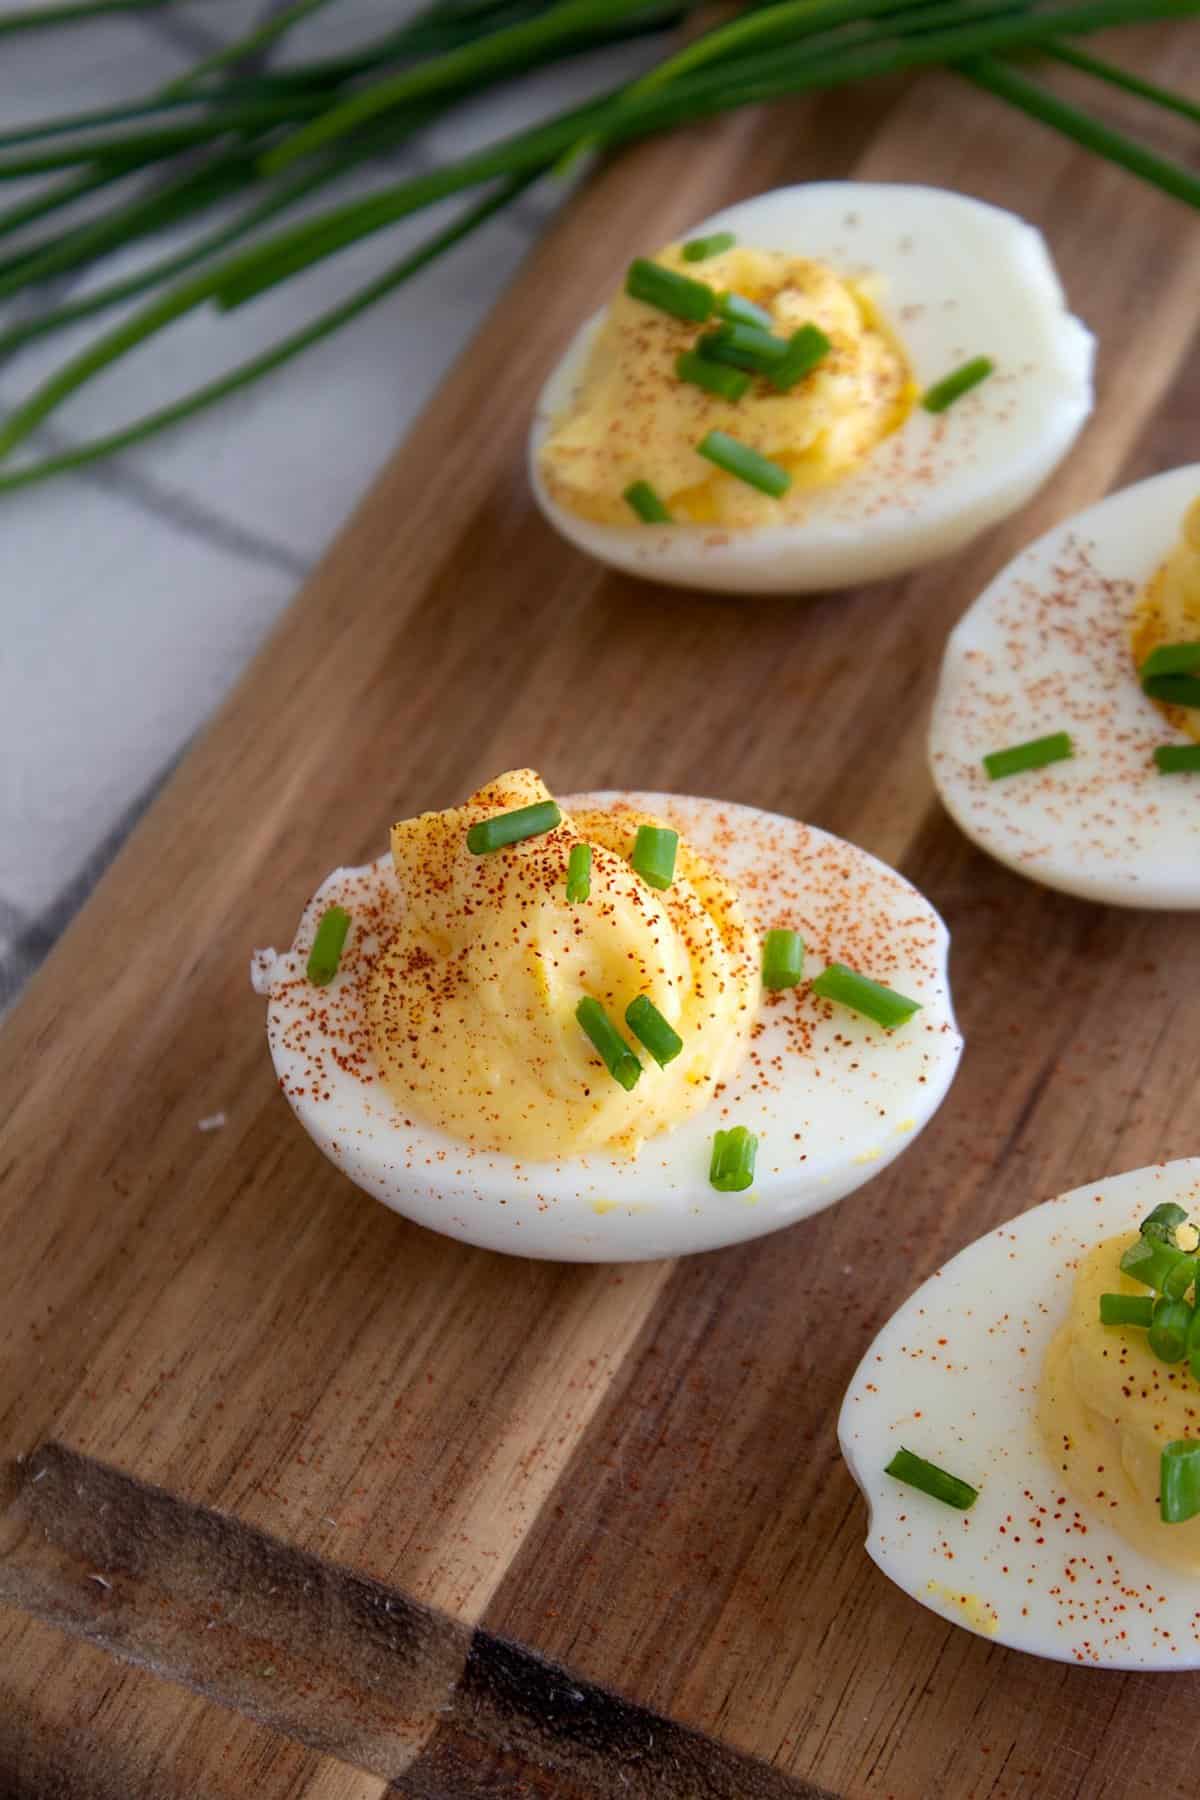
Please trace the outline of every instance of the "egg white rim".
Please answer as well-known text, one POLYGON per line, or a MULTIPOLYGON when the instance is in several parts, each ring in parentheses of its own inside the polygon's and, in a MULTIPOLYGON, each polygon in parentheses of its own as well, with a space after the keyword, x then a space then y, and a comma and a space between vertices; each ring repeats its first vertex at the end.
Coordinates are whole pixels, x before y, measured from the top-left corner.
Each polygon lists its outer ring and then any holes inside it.
MULTIPOLYGON (((1200 1667, 1200 1581, 1151 1560, 1066 1493, 1041 1442, 1036 1423, 1037 1389, 1046 1348, 1068 1314, 1077 1261, 1105 1238, 1136 1227, 1154 1205, 1170 1199, 1200 1210, 1200 1157, 1149 1166, 1082 1186, 1022 1214, 967 1246, 919 1287, 878 1333, 851 1380, 838 1417, 841 1452, 869 1507, 867 1553, 912 1600, 988 1641, 1056 1661, 1118 1669, 1167 1671, 1200 1667), (883 1473, 901 1443, 980 1488, 974 1507, 962 1514, 883 1473), (969 1554, 972 1569, 988 1564, 992 1586, 974 1596, 995 1609, 996 1631, 984 1631, 924 1588, 926 1578, 953 1587, 958 1557, 967 1538, 990 1548, 969 1554), (1146 1641, 1140 1651, 1078 1618, 1072 1634, 1069 1614, 1112 1605, 1112 1590, 1130 1590, 1127 1637, 1146 1641), (905 1413, 892 1417, 882 1370, 903 1361, 905 1413), (1152 1605, 1155 1622, 1187 1649, 1166 1651, 1139 1605, 1152 1605), (922 1426, 922 1418, 940 1410, 955 1413, 954 1431, 922 1426), (1021 1281, 1020 1311, 998 1270, 1021 1281), (980 1400, 978 1409, 967 1407, 965 1381, 980 1400), (962 1391, 963 1403, 946 1407, 947 1396, 962 1391), (915 1565, 921 1570, 914 1586, 904 1574, 915 1565)), ((974 1572, 961 1580, 975 1591, 980 1581, 974 1572)))
POLYGON ((1155 744, 1189 742, 1139 689, 1127 629, 1139 591, 1174 545, 1186 506, 1200 491, 1200 462, 1162 473, 1116 492, 1056 526, 1023 550, 969 606, 946 643, 929 729, 929 767, 942 802, 964 834, 989 855, 1028 878, 1077 897, 1109 904, 1153 909, 1200 908, 1200 777, 1158 774, 1150 755, 1155 744), (1079 706, 1046 698, 1053 665, 1044 618, 1033 618, 1031 597, 1067 595, 1076 588, 1101 630, 1072 642, 1070 614, 1048 624, 1056 649, 1065 657, 1079 706), (1039 771, 990 782, 982 768, 983 753, 1068 728, 1076 755, 1039 771), (984 693, 993 724, 964 724, 963 711, 984 693))
MULTIPOLYGON (((773 834, 792 833, 814 859, 831 855, 869 885, 873 903, 919 924, 928 934, 929 978, 911 983, 924 1008, 908 1026, 890 1035, 843 1008, 815 1030, 825 1068, 807 1090, 821 1132, 831 1132, 839 1103, 852 1110, 856 1146, 771 1164, 783 1136, 780 1119, 788 1098, 754 1097, 752 1069, 744 1062, 725 1086, 722 1117, 715 1101, 670 1132, 647 1141, 636 1163, 594 1153, 548 1163, 520 1162, 509 1156, 474 1150, 432 1127, 418 1125, 404 1134, 416 1148, 405 1165, 356 1146, 364 1110, 361 1088, 337 1092, 329 1104, 296 1103, 292 1090, 307 1083, 305 1054, 285 1042, 288 1017, 279 986, 302 974, 319 917, 351 881, 372 875, 394 881, 388 855, 362 870, 334 870, 304 910, 291 951, 255 953, 255 987, 269 996, 268 1027, 276 1068, 294 1111, 313 1141, 359 1186, 408 1218, 487 1249, 572 1261, 640 1260, 722 1247, 789 1225, 844 1198, 893 1161, 932 1117, 953 1080, 962 1048, 948 988, 948 932, 932 905, 899 874, 861 849, 795 820, 727 802, 661 794, 604 792, 563 798, 567 810, 621 803, 673 820, 696 847, 711 855, 702 826, 706 807, 754 821, 773 834), (739 1119, 762 1133, 755 1184, 747 1195, 717 1193, 706 1182, 712 1130, 739 1119), (436 1168, 436 1187, 420 1170, 436 1168)), ((391 1101, 376 1111, 380 1132, 394 1131, 391 1101)), ((727 869, 740 844, 713 859, 727 869)))
POLYGON ((1042 234, 1015 214, 960 193, 912 184, 826 182, 779 188, 728 207, 693 226, 685 237, 735 228, 747 243, 823 259, 843 273, 872 272, 886 280, 880 308, 903 342, 922 392, 970 355, 987 354, 997 343, 957 342, 910 267, 911 233, 921 219, 954 281, 936 305, 959 307, 965 294, 1003 343, 1013 305, 1038 325, 1034 365, 1011 366, 1004 357, 992 378, 936 418, 917 406, 900 430, 878 447, 861 469, 808 496, 804 521, 727 534, 708 526, 602 526, 580 519, 548 495, 537 459, 555 416, 564 408, 604 315, 601 308, 580 327, 542 388, 529 438, 528 459, 533 494, 550 523, 578 547, 628 573, 669 583, 730 592, 809 592, 885 578, 949 554, 1027 501, 1065 455, 1091 411, 1094 338, 1071 312, 1042 234), (1013 434, 1005 458, 963 480, 963 461, 983 420, 1000 417, 1017 399, 1038 421, 1013 434), (958 236, 983 233, 1003 240, 1011 267, 996 292, 982 290, 975 259, 958 236), (865 211, 879 219, 880 236, 856 238, 865 211))

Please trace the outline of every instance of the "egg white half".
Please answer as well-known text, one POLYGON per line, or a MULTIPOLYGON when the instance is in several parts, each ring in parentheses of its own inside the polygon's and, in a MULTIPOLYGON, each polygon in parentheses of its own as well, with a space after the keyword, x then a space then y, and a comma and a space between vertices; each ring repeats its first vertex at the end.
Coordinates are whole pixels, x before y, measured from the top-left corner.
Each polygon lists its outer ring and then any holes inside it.
POLYGON ((1140 690, 1130 646, 1130 625, 1139 592, 1177 540, 1183 514, 1200 489, 1200 463, 1151 478, 1109 497, 1049 532, 1019 555, 970 607, 947 641, 928 742, 933 778, 948 812, 979 847, 1020 873, 1064 892, 1107 903, 1150 908, 1200 908, 1200 776, 1159 774, 1151 754, 1157 744, 1188 741, 1140 690), (991 782, 980 761, 985 753, 1063 730, 1070 732, 1074 758, 991 782))
POLYGON ((1115 1668, 1178 1669, 1200 1667, 1200 1583, 1150 1559, 1068 1495, 1043 1446, 1036 1420, 1038 1384, 1047 1347, 1068 1316, 1077 1262, 1106 1237, 1134 1229, 1155 1205, 1170 1200, 1195 1211, 1200 1200, 1200 1158, 1152 1166, 1090 1184, 1036 1207, 967 1247, 920 1287, 878 1334, 852 1379, 839 1416, 841 1451, 869 1506, 868 1553, 888 1577, 920 1603, 978 1634, 1043 1657, 1115 1668), (980 1489, 972 1509, 962 1514, 883 1473, 901 1444, 980 1489))
POLYGON ((1042 234, 1013 214, 963 195, 924 186, 831 182, 780 188, 732 206, 697 224, 686 237, 730 229, 747 245, 821 260, 844 276, 880 277, 879 310, 903 344, 922 391, 974 356, 988 355, 997 365, 994 375, 937 417, 919 408, 850 475, 805 496, 803 519, 775 527, 730 533, 699 525, 614 527, 583 520, 554 501, 540 477, 538 453, 555 419, 571 401, 603 314, 598 312, 580 329, 540 395, 529 440, 533 493, 550 522, 579 548, 623 571, 664 583, 735 593, 815 592, 893 576, 950 553, 1025 503, 1056 467, 1091 411, 1094 339, 1070 312, 1042 234))
POLYGON ((765 997, 744 1063, 712 1103, 676 1129, 647 1141, 636 1160, 594 1153, 532 1164, 479 1150, 402 1114, 376 1076, 363 1005, 366 973, 403 906, 390 859, 330 874, 305 910, 290 952, 256 952, 252 971, 257 989, 269 996, 268 1037, 281 1086, 313 1141, 359 1186, 408 1218, 478 1246, 529 1256, 578 1261, 637 1260, 711 1249, 763 1234, 829 1206, 887 1166, 927 1123, 949 1088, 961 1051, 947 979, 948 931, 931 905, 901 876, 862 850, 812 827, 753 808, 671 795, 597 793, 566 799, 568 810, 626 804, 665 819, 735 883, 752 924, 798 928, 807 945, 805 986, 765 997), (842 961, 921 1002, 922 1010, 894 1033, 809 994, 806 983, 831 959, 842 961), (333 902, 380 921, 373 933, 352 926, 338 975, 328 989, 313 988, 304 972, 318 919, 333 902), (754 1186, 743 1194, 715 1192, 707 1181, 713 1132, 740 1122, 760 1137, 754 1186))

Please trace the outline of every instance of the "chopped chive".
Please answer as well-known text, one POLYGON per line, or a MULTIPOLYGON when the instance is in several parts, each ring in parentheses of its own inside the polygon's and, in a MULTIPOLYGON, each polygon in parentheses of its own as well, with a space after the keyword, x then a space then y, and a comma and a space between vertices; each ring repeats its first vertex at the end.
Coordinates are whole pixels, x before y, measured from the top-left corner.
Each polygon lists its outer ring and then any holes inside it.
POLYGON ((770 384, 779 391, 788 392, 822 362, 832 347, 831 340, 818 326, 808 323, 798 329, 790 338, 787 355, 767 373, 770 384))
POLYGON ((730 323, 756 326, 769 332, 774 328, 774 321, 770 312, 735 292, 718 293, 715 310, 719 316, 730 323))
POLYGON ((765 374, 786 360, 790 349, 789 341, 757 326, 734 323, 726 323, 699 338, 696 345, 697 353, 707 360, 758 374, 765 374))
POLYGON ((1183 674, 1195 674, 1200 672, 1200 642, 1181 642, 1157 647, 1140 665, 1139 676, 1142 680, 1166 675, 1183 674))
POLYGON ((922 399, 922 406, 930 413, 939 413, 945 410, 959 398, 982 382, 993 373, 995 365, 990 358, 979 356, 965 363, 928 389, 922 399))
POLYGON ((745 1126, 737 1126, 727 1130, 718 1130, 714 1135, 709 1177, 711 1186, 720 1192, 741 1192, 752 1186, 758 1139, 745 1126))
POLYGON ((1175 1203, 1165 1202, 1158 1205, 1143 1219, 1139 1227, 1140 1234, 1144 1237, 1167 1243, 1173 1248, 1179 1248, 1175 1241, 1175 1233, 1178 1227, 1189 1222, 1187 1210, 1175 1203))
POLYGON ((694 322, 703 322, 710 316, 716 301, 715 291, 706 284, 667 268, 647 259, 635 259, 629 266, 625 285, 627 294, 675 317, 694 322))
POLYGON ((1174 745, 1156 746, 1153 752, 1154 761, 1160 773, 1191 772, 1200 770, 1200 743, 1185 745, 1174 745))
POLYGON ((722 253, 736 244, 735 234, 725 231, 687 241, 683 246, 682 255, 687 262, 698 262, 722 253))
POLYGON ((1142 680, 1143 691, 1150 697, 1164 703, 1187 707, 1200 707, 1200 677, 1183 674, 1153 675, 1142 680))
POLYGON ((546 801, 533 804, 480 821, 470 827, 467 834, 467 848, 472 854, 481 855, 544 834, 554 829, 561 821, 561 811, 554 801, 546 801))
POLYGON ((720 469, 762 492, 776 498, 781 497, 791 486, 792 477, 788 471, 726 433, 714 430, 709 432, 697 447, 698 453, 720 469))
POLYGON ((660 1066, 664 1067, 680 1053, 684 1042, 647 996, 638 996, 626 1009, 625 1020, 634 1035, 660 1066))
POLYGON ((695 351, 688 350, 680 354, 676 362, 676 373, 680 379, 731 401, 740 400, 751 385, 751 376, 735 368, 705 359, 695 351))
POLYGON ((673 523, 671 514, 652 486, 644 480, 637 480, 624 490, 622 497, 639 518, 645 523, 673 523))
POLYGON ((1155 1302, 1153 1320, 1148 1335, 1148 1345, 1158 1359, 1170 1364, 1182 1361, 1186 1353, 1190 1329, 1194 1311, 1184 1300, 1164 1297, 1155 1302))
POLYGON ((978 1496, 978 1490, 966 1482, 902 1447, 895 1454, 885 1468, 885 1473, 958 1510, 965 1511, 971 1508, 978 1496))
POLYGON ((1073 758, 1074 753, 1073 744, 1068 732, 1059 732, 983 755, 982 761, 989 778, 994 781, 1025 771, 1038 769, 1056 761, 1073 758))
POLYGON ((566 882, 566 896, 568 903, 576 904, 587 901, 590 895, 590 872, 592 856, 591 846, 586 843, 576 843, 571 849, 568 860, 566 882))
POLYGON ((796 986, 802 978, 805 947, 801 934, 789 929, 770 929, 765 936, 762 967, 762 983, 767 990, 777 991, 796 986))
POLYGON ((1168 1442, 1162 1450, 1160 1464, 1160 1518, 1166 1524, 1185 1522, 1200 1513, 1200 1440, 1183 1439, 1168 1442))
POLYGON ((337 973, 351 919, 350 914, 337 904, 328 907, 320 919, 308 959, 306 972, 309 980, 317 986, 329 985, 337 973))
POLYGON ((1171 1299, 1180 1299, 1197 1277, 1197 1263, 1195 1258, 1155 1238, 1140 1237, 1120 1257, 1120 1267, 1124 1273, 1171 1299))
POLYGON ((670 828, 642 825, 638 829, 631 861, 632 866, 648 884, 659 890, 667 890, 673 881, 679 834, 670 828))
POLYGON ((642 1071, 641 1063, 612 1024, 598 1000, 586 995, 576 1006, 576 1019, 596 1050, 608 1071, 626 1091, 631 1091, 636 1084, 642 1071))
POLYGON ((1101 1323, 1107 1325, 1130 1325, 1148 1328, 1152 1324, 1155 1302, 1151 1296, 1135 1296, 1117 1293, 1102 1293, 1099 1298, 1099 1315, 1101 1323))
POLYGON ((818 996, 844 1005, 870 1018, 890 1031, 903 1024, 921 1008, 921 1003, 912 1000, 838 962, 831 962, 811 985, 811 991, 818 996))

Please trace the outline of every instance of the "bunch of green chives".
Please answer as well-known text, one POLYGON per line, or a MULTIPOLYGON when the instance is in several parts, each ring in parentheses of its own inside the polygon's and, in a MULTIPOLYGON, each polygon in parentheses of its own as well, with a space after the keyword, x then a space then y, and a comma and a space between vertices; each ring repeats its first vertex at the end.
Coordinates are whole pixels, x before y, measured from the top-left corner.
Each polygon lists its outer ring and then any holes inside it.
MULTIPOLYGON (((92 286, 85 297, 60 303, 0 328, 0 359, 29 342, 142 295, 142 305, 63 364, 0 424, 0 463, 85 383, 198 307, 233 310, 359 241, 449 197, 481 191, 479 203, 338 306, 215 381, 110 435, 36 464, 0 471, 0 493, 135 445, 261 378, 347 323, 448 250, 536 179, 570 168, 581 151, 605 148, 747 105, 941 65, 1179 199, 1200 207, 1200 175, 1062 98, 1012 60, 1034 51, 1114 87, 1197 125, 1200 106, 1079 49, 1075 40, 1111 26, 1200 15, 1199 0, 752 0, 733 21, 705 31, 649 74, 469 155, 285 225, 277 222, 346 171, 396 146, 465 99, 541 64, 678 23, 700 0, 435 0, 417 18, 350 54, 271 69, 266 59, 278 42, 331 0, 296 0, 265 24, 157 92, 120 107, 49 120, 0 135, 0 181, 44 177, 34 197, 0 211, 0 306, 48 279, 91 272, 105 257, 234 200, 240 211, 134 275, 92 286), (83 224, 69 222, 75 203, 100 196, 101 205, 83 224), (151 171, 154 186, 130 197, 129 178, 151 171)), ((73 0, 39 10, 0 11, 0 42, 13 35, 173 4, 171 0, 73 0)))

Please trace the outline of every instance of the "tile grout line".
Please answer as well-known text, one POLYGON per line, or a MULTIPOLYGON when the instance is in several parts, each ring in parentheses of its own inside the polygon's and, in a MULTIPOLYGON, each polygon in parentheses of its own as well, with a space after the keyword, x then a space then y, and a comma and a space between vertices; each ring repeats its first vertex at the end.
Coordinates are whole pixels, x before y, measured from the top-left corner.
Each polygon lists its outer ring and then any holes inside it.
POLYGON ((152 10, 135 16, 141 28, 191 60, 199 59, 222 49, 228 40, 210 29, 193 21, 176 18, 167 11, 152 10))
MULTIPOLYGON (((76 478, 99 490, 113 493, 135 507, 235 557, 264 563, 295 579, 304 580, 311 571, 311 561, 269 538, 130 467, 122 458, 118 457, 70 471, 76 478)), ((29 442, 43 446, 52 453, 71 452, 76 441, 45 424, 31 435, 29 442)))
POLYGON ((87 854, 50 901, 37 912, 20 908, 0 895, 0 925, 13 930, 10 941, 0 959, 0 1012, 12 1003, 73 920, 189 748, 190 739, 180 746, 127 806, 106 834, 87 854))

